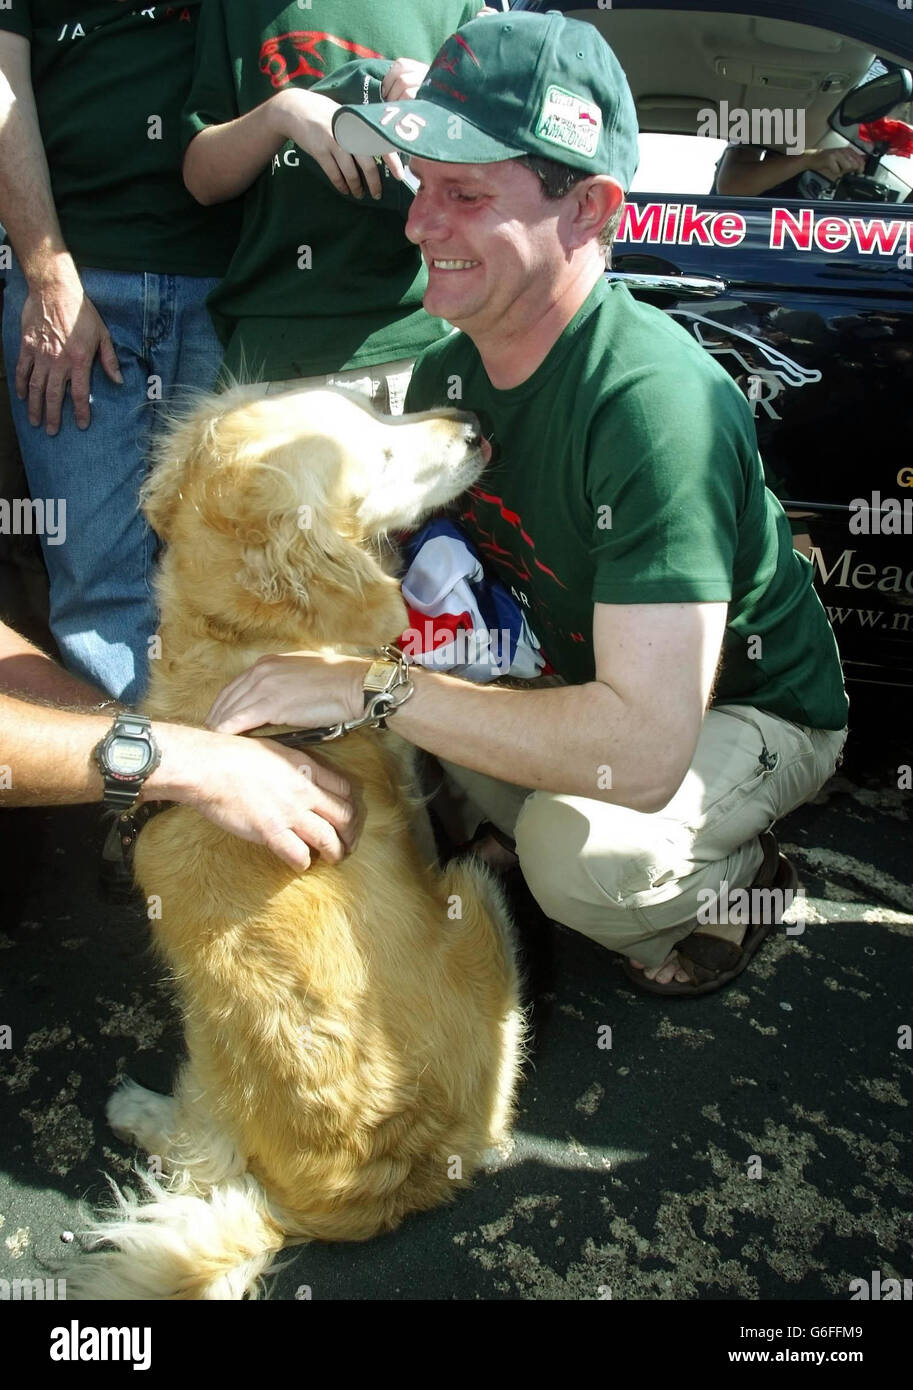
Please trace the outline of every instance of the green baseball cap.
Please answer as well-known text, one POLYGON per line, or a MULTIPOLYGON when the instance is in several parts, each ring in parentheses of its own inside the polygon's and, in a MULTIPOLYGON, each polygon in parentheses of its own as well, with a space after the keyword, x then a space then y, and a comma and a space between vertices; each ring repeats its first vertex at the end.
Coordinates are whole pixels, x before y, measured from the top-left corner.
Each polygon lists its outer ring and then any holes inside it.
POLYGON ((414 99, 342 108, 334 115, 332 129, 337 142, 351 154, 377 155, 392 149, 438 162, 477 164, 537 154, 594 174, 611 174, 627 192, 638 166, 638 126, 634 102, 625 74, 608 44, 592 24, 569 19, 557 12, 537 13, 517 11, 475 18, 444 41, 414 99))

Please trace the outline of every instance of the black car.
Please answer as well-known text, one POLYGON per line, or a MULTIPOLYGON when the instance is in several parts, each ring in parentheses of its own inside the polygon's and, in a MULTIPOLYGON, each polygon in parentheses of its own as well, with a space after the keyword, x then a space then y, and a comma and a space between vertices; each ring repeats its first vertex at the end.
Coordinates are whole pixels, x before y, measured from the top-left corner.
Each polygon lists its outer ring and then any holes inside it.
POLYGON ((793 518, 797 546, 812 556, 817 586, 835 630, 848 679, 913 686, 913 137, 913 11, 894 0, 757 0, 515 0, 514 9, 560 10, 595 25, 611 44, 631 81, 641 128, 641 168, 630 193, 608 275, 626 280, 634 294, 660 306, 690 330, 733 376, 751 403, 769 483, 793 518), (794 175, 761 193, 732 188, 746 174, 717 167, 727 151, 742 147, 754 166, 783 153, 800 154, 794 175), (831 167, 833 152, 852 149, 855 168, 841 174, 831 167))

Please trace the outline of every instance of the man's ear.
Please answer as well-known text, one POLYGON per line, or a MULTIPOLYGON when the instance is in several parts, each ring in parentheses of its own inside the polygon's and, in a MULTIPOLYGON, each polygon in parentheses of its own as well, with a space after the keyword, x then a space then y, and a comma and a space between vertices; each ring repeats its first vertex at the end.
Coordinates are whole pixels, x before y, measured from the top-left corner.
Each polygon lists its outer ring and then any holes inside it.
POLYGON ((603 228, 623 204, 625 196, 623 188, 618 181, 608 175, 596 175, 583 181, 570 190, 569 196, 575 199, 575 212, 569 231, 569 246, 575 249, 598 237, 603 228))

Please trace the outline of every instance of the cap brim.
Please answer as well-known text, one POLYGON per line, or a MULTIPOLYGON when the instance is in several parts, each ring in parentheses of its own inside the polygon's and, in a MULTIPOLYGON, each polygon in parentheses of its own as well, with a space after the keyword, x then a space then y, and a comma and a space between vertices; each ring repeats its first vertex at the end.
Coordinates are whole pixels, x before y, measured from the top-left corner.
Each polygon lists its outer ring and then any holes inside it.
POLYGON ((333 116, 332 135, 344 149, 354 155, 378 155, 394 150, 434 161, 448 163, 489 163, 523 156, 527 151, 494 139, 462 117, 431 102, 416 99, 407 101, 341 107, 333 116))

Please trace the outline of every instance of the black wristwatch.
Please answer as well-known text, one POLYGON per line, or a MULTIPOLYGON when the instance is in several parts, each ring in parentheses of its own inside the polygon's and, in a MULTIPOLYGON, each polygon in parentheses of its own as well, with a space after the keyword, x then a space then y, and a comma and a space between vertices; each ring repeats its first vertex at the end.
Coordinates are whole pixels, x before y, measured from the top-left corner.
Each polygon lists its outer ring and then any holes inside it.
POLYGON ((93 755, 104 780, 103 802, 123 814, 134 808, 146 778, 158 767, 161 760, 161 752, 152 734, 150 720, 144 716, 125 713, 116 716, 111 729, 93 750, 93 755))

